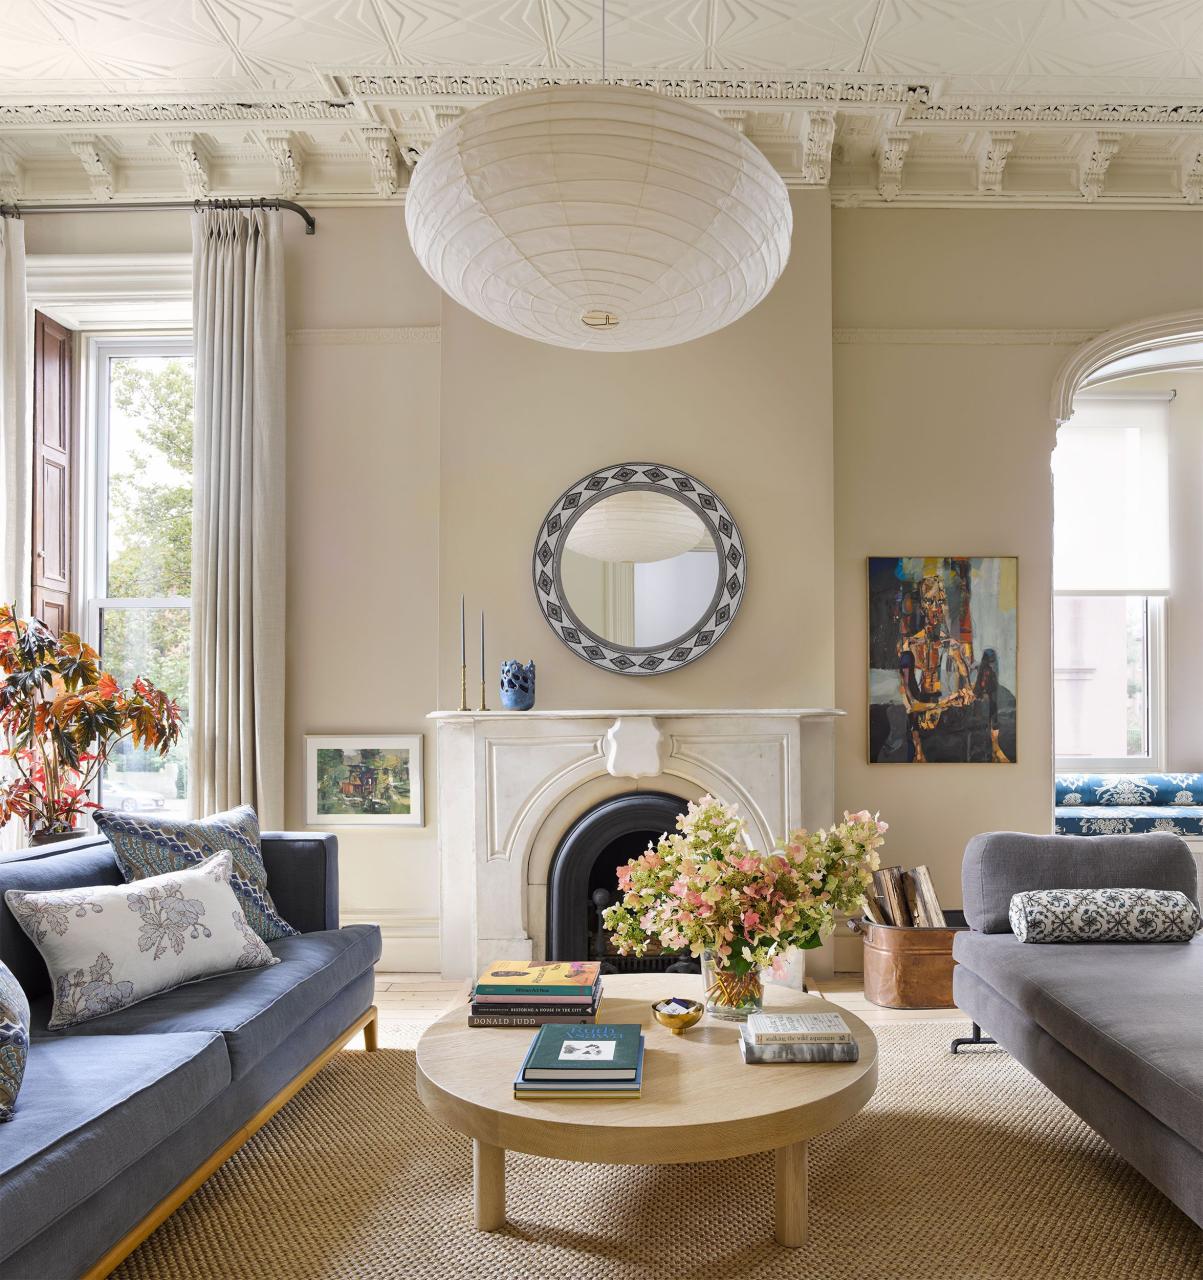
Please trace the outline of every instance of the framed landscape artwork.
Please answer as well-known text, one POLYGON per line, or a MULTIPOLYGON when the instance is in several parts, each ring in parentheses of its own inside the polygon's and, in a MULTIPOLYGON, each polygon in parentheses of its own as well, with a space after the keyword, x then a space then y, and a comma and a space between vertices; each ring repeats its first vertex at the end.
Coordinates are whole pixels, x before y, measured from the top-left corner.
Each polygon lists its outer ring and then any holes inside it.
POLYGON ((870 557, 868 563, 869 617, 869 758, 871 763, 1013 763, 1016 759, 1017 625, 1017 559, 1013 557, 870 557))
POLYGON ((306 821, 309 826, 423 826, 422 735, 398 736, 306 736, 306 821))

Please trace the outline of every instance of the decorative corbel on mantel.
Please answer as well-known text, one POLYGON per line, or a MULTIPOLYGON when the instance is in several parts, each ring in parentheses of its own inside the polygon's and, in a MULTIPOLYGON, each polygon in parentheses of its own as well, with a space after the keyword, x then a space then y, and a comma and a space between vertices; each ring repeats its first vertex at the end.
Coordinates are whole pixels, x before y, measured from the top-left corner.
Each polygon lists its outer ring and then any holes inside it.
POLYGON ((92 194, 96 199, 113 200, 115 184, 115 167, 111 154, 101 139, 93 135, 68 139, 70 150, 80 161, 88 177, 92 194))
POLYGON ((1203 201, 1203 148, 1195 147, 1189 154, 1190 158, 1184 167, 1182 179, 1182 194, 1188 204, 1197 204, 1203 201))
POLYGON ((990 130, 983 141, 978 157, 978 191, 984 194, 998 194, 1002 192, 1004 170, 1018 134, 1017 130, 990 130))
POLYGON ((263 143, 275 166, 278 180, 278 194, 285 198, 295 198, 299 193, 302 182, 303 157, 296 136, 290 132, 271 132, 263 134, 263 143))
POLYGON ((878 192, 882 199, 888 202, 894 200, 901 193, 903 170, 911 139, 910 132, 898 130, 890 130, 885 133, 879 149, 878 180, 878 192))
POLYGON ((827 185, 830 179, 832 152, 836 129, 836 114, 833 110, 817 108, 808 111, 801 169, 801 182, 810 185, 827 185))
POLYGON ((1083 157, 1079 187, 1086 200, 1092 202, 1100 197, 1103 191, 1107 171, 1120 145, 1122 134, 1111 130, 1098 130, 1091 137, 1089 146, 1083 157))
POLYGON ((402 189, 397 148, 391 130, 384 125, 362 128, 359 133, 369 157, 373 186, 377 195, 387 198, 394 196, 402 189))
POLYGON ((0 148, 0 203, 17 203, 23 194, 23 175, 21 167, 16 158, 4 148, 0 148))
POLYGON ((614 777, 634 778, 658 776, 663 771, 664 736, 656 720, 648 716, 630 719, 617 718, 604 736, 604 750, 607 772, 614 777))
POLYGON ((211 183, 207 154, 199 136, 191 133, 174 133, 167 135, 167 142, 182 171, 188 196, 193 199, 205 199, 210 195, 211 183))

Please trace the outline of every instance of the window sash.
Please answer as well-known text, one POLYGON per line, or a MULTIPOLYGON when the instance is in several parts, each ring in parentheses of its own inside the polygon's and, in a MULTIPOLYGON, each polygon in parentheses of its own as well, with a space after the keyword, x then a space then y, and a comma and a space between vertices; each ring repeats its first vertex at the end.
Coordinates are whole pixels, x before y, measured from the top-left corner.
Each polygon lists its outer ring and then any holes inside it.
MULTIPOLYGON (((1144 755, 1115 757, 1055 755, 1055 770, 1059 773, 1130 773, 1157 772, 1163 770, 1166 753, 1165 740, 1165 702, 1167 653, 1166 648, 1166 598, 1160 595, 1145 595, 1146 605, 1147 750, 1144 755)), ((1100 595, 1118 597, 1139 596, 1145 593, 1124 591, 1058 591, 1053 592, 1055 596, 1079 596, 1100 595)), ((1056 668, 1054 655, 1054 693, 1055 697, 1056 668)))

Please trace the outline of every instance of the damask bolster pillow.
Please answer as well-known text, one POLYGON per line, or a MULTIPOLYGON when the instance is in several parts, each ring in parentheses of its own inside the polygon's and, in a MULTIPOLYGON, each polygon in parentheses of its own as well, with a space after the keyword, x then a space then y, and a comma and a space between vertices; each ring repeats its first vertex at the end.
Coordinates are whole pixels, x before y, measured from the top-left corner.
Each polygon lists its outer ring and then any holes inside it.
POLYGON ((241 806, 200 820, 184 820, 100 810, 93 815, 97 826, 113 846, 118 866, 126 880, 132 881, 193 867, 219 852, 228 851, 233 859, 231 885, 254 932, 267 943, 298 932, 280 916, 267 888, 267 875, 262 856, 259 823, 253 807, 241 806))
POLYGON ((0 1122, 11 1120, 15 1110, 16 1099, 24 1076, 28 1053, 30 1013, 27 998, 11 971, 0 962, 0 1122))
POLYGON ((1199 911, 1185 894, 1178 891, 1133 888, 1057 889, 1024 892, 1013 895, 1008 913, 1012 932, 1020 942, 1037 943, 1110 942, 1189 942, 1203 926, 1199 911))
POLYGON ((280 963, 249 925, 231 885, 232 855, 225 851, 190 869, 124 884, 35 892, 10 889, 3 896, 14 917, 39 950, 48 967, 54 997, 49 1029, 68 1027, 129 1006, 177 986, 237 970, 258 968, 280 963))

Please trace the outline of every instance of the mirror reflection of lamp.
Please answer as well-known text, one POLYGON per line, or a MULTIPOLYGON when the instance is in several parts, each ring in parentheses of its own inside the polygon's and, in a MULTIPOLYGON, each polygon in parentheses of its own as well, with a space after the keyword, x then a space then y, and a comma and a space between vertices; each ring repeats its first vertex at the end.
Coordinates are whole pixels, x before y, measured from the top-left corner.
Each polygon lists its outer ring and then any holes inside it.
POLYGON ((571 551, 595 560, 613 563, 646 563, 670 559, 695 549, 713 549, 713 540, 700 519, 685 503, 665 494, 642 491, 630 491, 611 494, 583 512, 569 531, 566 545, 571 551))

